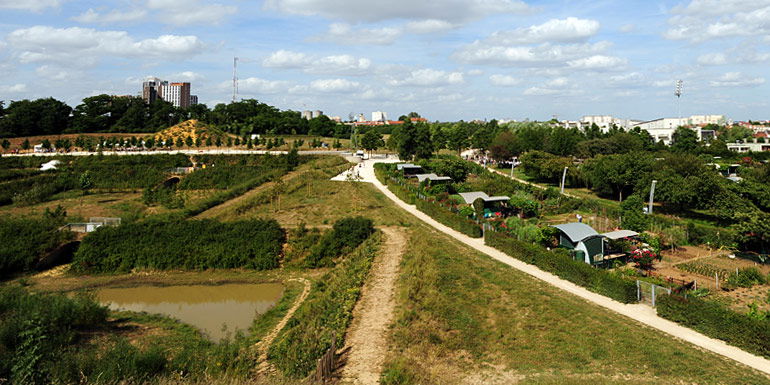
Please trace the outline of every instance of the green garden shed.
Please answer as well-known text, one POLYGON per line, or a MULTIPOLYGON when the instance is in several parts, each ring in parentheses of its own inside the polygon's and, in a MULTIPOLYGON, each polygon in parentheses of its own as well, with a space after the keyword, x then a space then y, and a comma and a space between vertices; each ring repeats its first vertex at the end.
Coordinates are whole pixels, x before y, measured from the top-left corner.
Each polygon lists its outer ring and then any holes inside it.
POLYGON ((559 246, 575 251, 576 258, 593 265, 601 263, 604 259, 604 236, 589 226, 583 223, 577 222, 557 225, 553 225, 559 232, 559 246))

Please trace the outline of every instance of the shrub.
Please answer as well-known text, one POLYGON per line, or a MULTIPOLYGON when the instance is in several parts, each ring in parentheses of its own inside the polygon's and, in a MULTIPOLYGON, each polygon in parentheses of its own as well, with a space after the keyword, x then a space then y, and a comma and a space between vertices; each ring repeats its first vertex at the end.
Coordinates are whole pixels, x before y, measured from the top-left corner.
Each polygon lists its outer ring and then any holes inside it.
POLYGON ((286 239, 285 232, 275 220, 258 220, 222 223, 210 220, 183 220, 166 222, 150 221, 124 224, 118 227, 102 227, 85 238, 73 259, 73 270, 80 272, 100 272, 107 273, 128 272, 135 268, 160 269, 248 268, 259 270, 276 268, 286 239))
POLYGON ((750 267, 739 270, 737 274, 730 274, 727 280, 727 284, 732 287, 743 287, 747 288, 759 284, 763 284, 767 283, 767 278, 755 267, 750 267))
POLYGON ((342 347, 345 332, 352 317, 352 310, 357 300, 375 254, 379 248, 380 238, 376 236, 370 238, 316 283, 311 293, 270 347, 267 356, 281 372, 290 377, 299 378, 307 376, 314 368, 318 359, 331 347, 332 339, 336 339, 336 346, 342 347))
POLYGON ((657 314, 662 317, 684 325, 713 338, 720 339, 730 344, 755 354, 770 358, 770 322, 753 318, 747 315, 735 312, 718 303, 698 298, 686 298, 673 295, 659 297, 657 303, 657 314))
POLYGON ((416 208, 425 213, 435 220, 460 232, 471 237, 478 238, 482 237, 482 231, 480 225, 473 221, 457 213, 455 213, 435 203, 421 200, 417 200, 416 204, 416 208))
POLYGON ((309 267, 329 266, 333 264, 333 259, 337 257, 348 253, 359 245, 369 237, 374 231, 373 223, 371 219, 366 218, 360 217, 343 218, 334 224, 332 229, 325 234, 316 245, 312 247, 309 255, 306 260, 306 265, 309 267))
POLYGON ((57 230, 57 221, 52 220, 22 219, 0 219, 0 266, 0 276, 5 276, 14 273, 28 271, 34 267, 38 259, 74 236, 71 232, 57 230))
POLYGON ((637 295, 635 283, 624 279, 605 270, 595 268, 585 263, 573 260, 567 255, 563 253, 547 251, 538 246, 522 242, 500 233, 487 232, 485 243, 515 258, 534 265, 542 269, 590 290, 624 303, 636 302, 637 295))

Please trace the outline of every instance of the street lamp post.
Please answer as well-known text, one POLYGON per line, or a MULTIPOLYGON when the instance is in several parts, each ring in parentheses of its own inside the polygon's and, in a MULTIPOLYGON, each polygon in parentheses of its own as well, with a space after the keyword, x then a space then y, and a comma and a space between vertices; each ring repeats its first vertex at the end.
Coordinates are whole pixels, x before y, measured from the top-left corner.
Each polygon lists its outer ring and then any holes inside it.
POLYGON ((657 180, 653 180, 651 186, 647 215, 651 215, 653 210, 653 203, 655 187, 657 182, 657 180))
POLYGON ((511 164, 511 168, 510 177, 513 178, 514 174, 514 169, 515 161, 516 160, 512 159, 511 164))
POLYGON ((568 170, 568 167, 565 167, 563 171, 563 173, 561 183, 561 194, 564 194, 565 183, 567 170, 568 170))

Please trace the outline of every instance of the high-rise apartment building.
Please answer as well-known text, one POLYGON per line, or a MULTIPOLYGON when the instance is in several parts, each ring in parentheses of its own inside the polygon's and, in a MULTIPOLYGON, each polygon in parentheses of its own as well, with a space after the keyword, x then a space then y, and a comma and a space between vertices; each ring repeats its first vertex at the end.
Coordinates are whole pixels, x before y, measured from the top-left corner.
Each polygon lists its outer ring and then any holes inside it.
POLYGON ((158 99, 158 96, 162 98, 162 94, 164 86, 169 84, 167 82, 155 77, 151 77, 146 79, 143 83, 142 96, 143 100, 147 103, 152 103, 158 99))
POLYGON ((383 122, 387 121, 387 115, 385 112, 379 111, 374 111, 373 113, 372 111, 372 116, 371 121, 376 122, 383 122))
POLYGON ((176 107, 186 108, 190 106, 190 83, 186 82, 181 83, 170 83, 166 86, 162 86, 162 99, 171 103, 176 107))
POLYGON ((198 96, 196 95, 190 95, 190 105, 197 105, 199 103, 198 100, 198 96))

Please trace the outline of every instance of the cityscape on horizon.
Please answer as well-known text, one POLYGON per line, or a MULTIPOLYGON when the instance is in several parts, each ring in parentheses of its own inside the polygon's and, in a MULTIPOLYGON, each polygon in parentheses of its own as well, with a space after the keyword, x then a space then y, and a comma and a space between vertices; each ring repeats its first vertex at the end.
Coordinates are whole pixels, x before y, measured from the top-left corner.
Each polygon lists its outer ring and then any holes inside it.
POLYGON ((81 1, 36 0, 22 3, 1 2, 0 49, 0 99, 7 101, 51 96, 75 106, 84 96, 102 94, 131 95, 148 74, 182 83, 194 83, 201 102, 211 106, 232 100, 233 57, 238 57, 239 98, 254 98, 283 109, 306 110, 308 105, 344 117, 353 112, 384 110, 396 114, 414 110, 440 121, 487 119, 577 120, 586 115, 605 115, 644 120, 719 113, 737 120, 765 119, 768 69, 770 33, 761 21, 770 4, 764 2, 694 0, 653 3, 562 3, 508 0, 452 2, 451 6, 375 1, 363 6, 348 0, 332 4, 315 0, 273 0, 251 3, 224 1, 209 4, 168 1, 93 4, 81 1), (674 86, 680 78, 685 84, 680 107, 675 106, 674 86))

